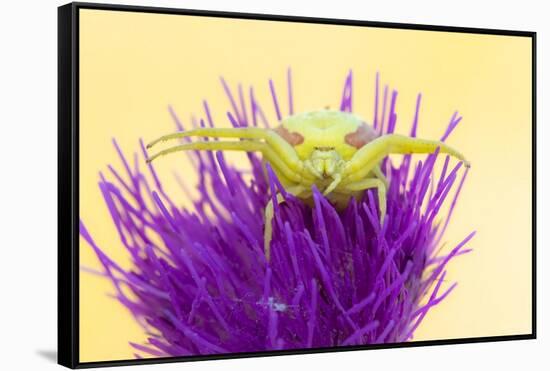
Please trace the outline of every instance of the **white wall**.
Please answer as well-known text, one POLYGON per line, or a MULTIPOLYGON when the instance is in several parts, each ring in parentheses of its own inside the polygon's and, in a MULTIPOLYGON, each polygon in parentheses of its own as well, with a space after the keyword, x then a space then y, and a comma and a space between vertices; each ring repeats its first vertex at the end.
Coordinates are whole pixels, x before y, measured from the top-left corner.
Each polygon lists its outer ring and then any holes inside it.
MULTIPOLYGON (((48 370, 57 367, 52 359, 56 346, 56 145, 57 6, 64 3, 56 0, 11 1, 3 3, 0 13, 0 124, 0 154, 0 294, 0 368, 7 370, 48 370)), ((216 370, 220 369, 249 370, 273 370, 306 368, 310 370, 354 370, 402 368, 432 370, 497 369, 501 370, 540 369, 543 362, 550 363, 548 355, 550 344, 548 313, 549 283, 547 246, 550 239, 548 224, 549 206, 548 190, 550 154, 550 131, 546 123, 545 91, 550 85, 545 66, 549 65, 549 23, 543 1, 476 1, 464 0, 459 2, 429 1, 378 1, 374 2, 351 0, 301 2, 289 0, 264 1, 242 0, 149 1, 141 0, 137 4, 162 6, 263 13, 459 26, 528 30, 538 32, 538 164, 539 211, 538 262, 539 339, 535 341, 492 343, 277 357, 148 366, 138 369, 179 370, 216 370)))

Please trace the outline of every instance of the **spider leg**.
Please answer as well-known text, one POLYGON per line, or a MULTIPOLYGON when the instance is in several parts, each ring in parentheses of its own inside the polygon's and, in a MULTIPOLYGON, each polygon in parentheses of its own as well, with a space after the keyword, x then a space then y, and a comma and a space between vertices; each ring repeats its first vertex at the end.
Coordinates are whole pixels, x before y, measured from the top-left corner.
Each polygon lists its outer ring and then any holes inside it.
POLYGON ((151 162, 157 158, 175 152, 191 150, 202 150, 215 151, 217 150, 253 152, 261 152, 265 159, 268 161, 286 177, 294 182, 298 183, 302 180, 301 174, 295 171, 288 166, 287 162, 276 154, 271 147, 265 143, 249 140, 251 141, 220 141, 216 142, 200 141, 192 142, 178 145, 161 151, 148 158, 146 162, 151 162))
POLYGON ((440 153, 446 153, 459 159, 469 168, 470 164, 460 152, 440 141, 427 140, 395 134, 388 134, 377 138, 360 148, 348 162, 343 171, 343 177, 348 183, 360 180, 367 176, 383 158, 391 154, 433 153, 439 148, 440 153))
MULTIPOLYGON (((270 251, 271 249, 270 244, 272 239, 273 229, 272 223, 274 216, 274 209, 273 200, 271 197, 265 209, 265 218, 264 241, 264 251, 266 258, 269 263, 270 259, 270 251)), ((297 185, 292 187, 287 188, 286 191, 296 196, 297 196, 305 190, 304 186, 297 185)), ((277 204, 283 203, 284 199, 281 194, 277 194, 277 204)))
POLYGON ((373 174, 384 183, 384 186, 387 191, 389 184, 389 183, 386 177, 381 170, 380 165, 378 165, 373 168, 373 174))
POLYGON ((386 213, 386 187, 383 181, 379 179, 375 178, 367 178, 362 180, 348 184, 345 187, 346 190, 353 191, 357 191, 366 190, 372 188, 377 188, 378 193, 378 197, 380 216, 380 224, 383 224, 386 213))
POLYGON ((336 189, 336 187, 340 184, 341 180, 342 179, 340 173, 339 175, 338 173, 334 175, 334 179, 325 190, 322 194, 326 196, 336 189))
POLYGON ((227 138, 234 138, 260 140, 264 140, 278 155, 284 159, 288 166, 294 171, 300 173, 303 167, 302 163, 292 146, 274 131, 266 129, 251 127, 244 128, 199 128, 192 130, 176 132, 158 138, 147 145, 148 149, 160 142, 164 142, 169 140, 187 137, 204 137, 227 138))
MULTIPOLYGON (((272 223, 274 216, 274 208, 273 201, 271 197, 265 209, 265 217, 264 240, 264 251, 266 258, 269 263, 270 259, 270 248, 271 250, 270 244, 272 239, 273 229, 272 223)), ((283 200, 282 195, 278 194, 277 197, 277 203, 280 204, 283 200)))

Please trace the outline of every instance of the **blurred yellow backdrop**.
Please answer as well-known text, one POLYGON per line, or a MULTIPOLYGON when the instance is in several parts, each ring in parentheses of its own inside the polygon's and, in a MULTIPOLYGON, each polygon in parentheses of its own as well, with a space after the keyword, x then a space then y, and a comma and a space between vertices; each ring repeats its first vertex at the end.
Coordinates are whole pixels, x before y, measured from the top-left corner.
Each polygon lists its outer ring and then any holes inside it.
MULTIPOLYGON (((370 121, 373 115, 375 73, 380 70, 381 80, 399 91, 396 111, 398 115, 397 132, 407 133, 413 116, 416 94, 423 92, 418 136, 439 139, 456 108, 464 118, 447 142, 466 154, 472 166, 445 240, 451 248, 474 229, 478 232, 469 246, 475 251, 453 261, 446 276, 449 282, 459 281, 459 285, 447 299, 431 311, 416 333, 415 340, 457 338, 531 333, 531 40, 526 37, 501 36, 229 19, 92 10, 80 10, 80 215, 101 248, 116 261, 127 267, 129 263, 98 188, 99 171, 105 171, 107 164, 121 166, 110 140, 115 137, 126 154, 139 151, 138 138, 148 140, 175 129, 166 106, 171 104, 187 124, 191 113, 203 116, 202 99, 208 99, 217 126, 228 126, 225 114, 229 106, 219 82, 221 74, 234 86, 237 82, 255 86, 255 92, 269 118, 275 118, 266 79, 274 78, 280 97, 284 97, 286 67, 292 67, 296 111, 338 106, 345 75, 350 68, 354 70, 354 111, 370 121)), ((106 294, 114 292, 108 280, 81 271, 80 278, 80 362, 134 358, 129 341, 140 342, 146 337, 125 308, 106 294)), ((157 167, 167 191, 183 204, 187 202, 171 174, 177 169, 191 184, 196 180, 184 162, 159 161, 157 167)), ((90 247, 81 238, 80 257, 82 266, 99 269, 99 264, 90 247)))

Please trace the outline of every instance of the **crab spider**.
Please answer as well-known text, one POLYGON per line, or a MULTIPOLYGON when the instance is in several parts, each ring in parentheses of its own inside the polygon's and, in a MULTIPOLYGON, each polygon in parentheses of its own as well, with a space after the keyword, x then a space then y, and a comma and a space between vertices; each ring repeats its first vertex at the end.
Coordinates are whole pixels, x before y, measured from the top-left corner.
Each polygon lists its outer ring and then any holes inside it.
MULTIPOLYGON (((233 138, 238 140, 228 141, 195 141, 182 144, 162 150, 149 158, 148 162, 170 153, 189 150, 260 152, 264 161, 269 162, 280 181, 288 192, 307 201, 311 201, 313 184, 338 206, 342 207, 346 205, 350 197, 371 188, 377 188, 380 221, 383 223, 386 211, 386 194, 388 183, 380 168, 380 162, 390 154, 434 153, 438 148, 441 153, 446 153, 464 162, 468 168, 469 164, 461 153, 441 141, 427 140, 395 134, 378 135, 374 129, 357 116, 350 113, 330 110, 322 110, 302 113, 287 117, 281 121, 280 126, 274 129, 265 129, 253 127, 233 128, 202 128, 165 135, 148 144, 147 149, 160 142, 187 137, 233 138)), ((273 204, 270 200, 265 211, 264 249, 267 260, 270 260, 270 245, 272 233, 273 204)), ((277 203, 282 202, 282 197, 277 194, 277 203)))

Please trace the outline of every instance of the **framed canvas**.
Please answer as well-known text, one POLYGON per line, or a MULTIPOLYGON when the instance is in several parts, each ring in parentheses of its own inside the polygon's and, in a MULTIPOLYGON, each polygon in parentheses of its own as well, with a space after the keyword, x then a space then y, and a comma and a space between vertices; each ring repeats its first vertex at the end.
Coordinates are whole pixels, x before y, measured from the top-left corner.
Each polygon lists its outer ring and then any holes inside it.
POLYGON ((114 5, 71 3, 59 8, 59 170, 58 331, 59 363, 68 367, 87 367, 496 341, 534 339, 536 335, 535 274, 536 33, 529 32, 114 5))

